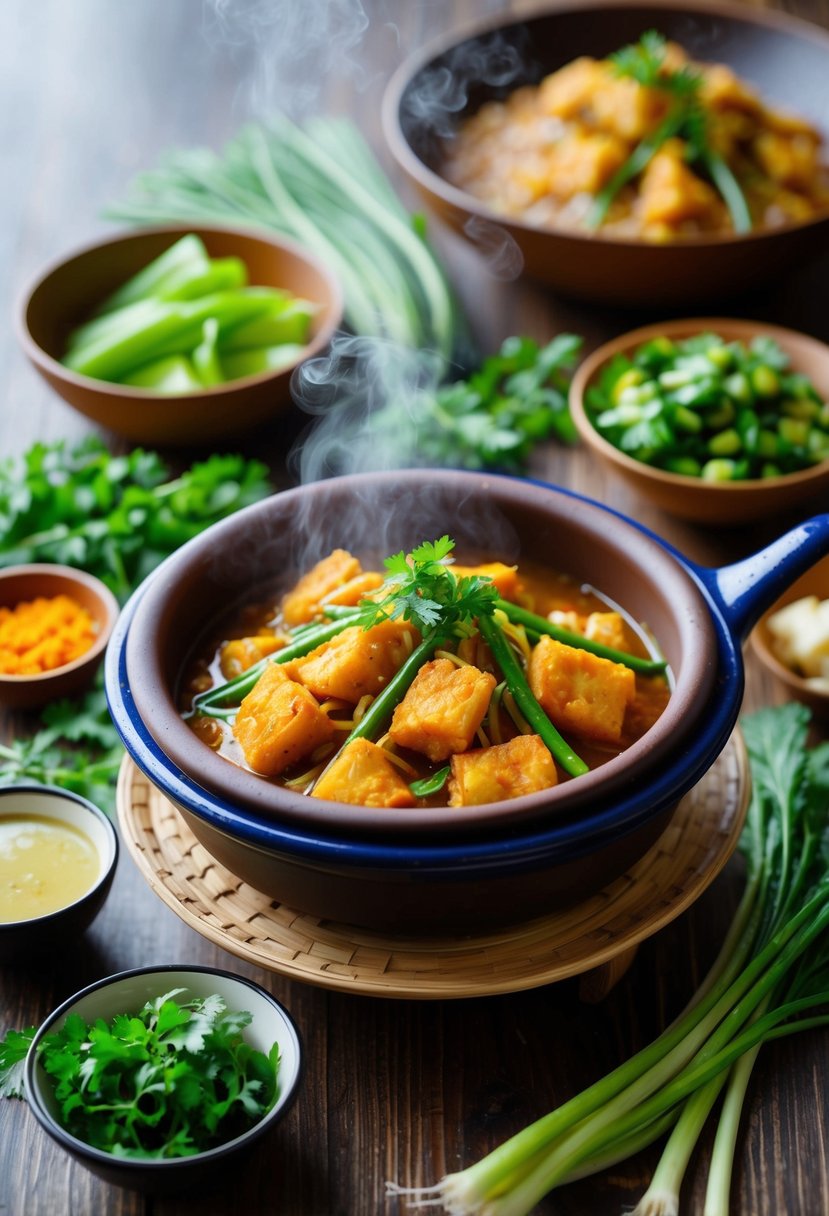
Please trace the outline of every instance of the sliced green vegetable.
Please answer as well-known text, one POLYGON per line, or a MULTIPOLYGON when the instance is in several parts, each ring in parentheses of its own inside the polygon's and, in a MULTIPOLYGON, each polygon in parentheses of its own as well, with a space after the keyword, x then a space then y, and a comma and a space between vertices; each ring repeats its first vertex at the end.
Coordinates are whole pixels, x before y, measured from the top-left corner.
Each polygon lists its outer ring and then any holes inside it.
POLYGON ((300 359, 304 350, 304 346, 287 342, 282 344, 259 349, 241 350, 223 354, 221 360, 225 380, 233 380, 247 376, 260 374, 267 371, 274 371, 290 365, 300 359))
POLYGON ((122 383, 136 387, 147 388, 159 393, 184 393, 204 388, 204 382, 197 373, 193 362, 182 355, 172 355, 153 362, 144 364, 136 370, 123 378, 122 383))
POLYGON ((202 240, 194 234, 186 234, 165 251, 106 298, 97 311, 100 315, 153 296, 183 269, 202 271, 209 265, 209 256, 202 240))

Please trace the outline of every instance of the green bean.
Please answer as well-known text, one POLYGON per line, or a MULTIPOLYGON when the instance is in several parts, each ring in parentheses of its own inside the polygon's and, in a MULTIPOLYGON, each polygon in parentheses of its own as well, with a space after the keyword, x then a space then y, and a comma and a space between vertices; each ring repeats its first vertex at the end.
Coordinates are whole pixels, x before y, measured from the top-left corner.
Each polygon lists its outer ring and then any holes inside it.
POLYGON ((436 649, 447 640, 441 635, 433 635, 420 643, 411 653, 386 686, 373 701, 359 722, 349 734, 343 746, 359 738, 371 739, 382 731, 395 707, 403 697, 423 664, 429 660, 436 649))
POLYGON ((480 630, 505 678, 509 689, 518 707, 531 729, 537 733, 554 758, 570 776, 580 776, 589 772, 589 767, 570 747, 557 731, 532 692, 520 664, 505 635, 493 617, 481 615, 478 621, 480 630))
POLYGON ((586 650, 598 656, 622 664, 641 675, 656 675, 664 673, 668 663, 663 660, 646 659, 615 649, 566 629, 511 602, 504 600, 497 600, 496 605, 513 623, 522 625, 536 634, 545 634, 564 644, 586 650))

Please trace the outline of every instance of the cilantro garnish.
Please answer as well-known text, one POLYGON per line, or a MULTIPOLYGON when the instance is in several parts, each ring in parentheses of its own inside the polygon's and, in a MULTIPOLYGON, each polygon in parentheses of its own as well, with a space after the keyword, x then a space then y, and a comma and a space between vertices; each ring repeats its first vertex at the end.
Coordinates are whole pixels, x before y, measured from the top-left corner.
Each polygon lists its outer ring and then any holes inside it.
POLYGON ((473 619, 481 615, 492 615, 500 594, 491 579, 478 575, 469 575, 457 578, 450 568, 455 543, 447 534, 435 541, 423 542, 407 555, 402 551, 386 559, 384 563, 388 574, 380 590, 373 599, 362 601, 360 615, 348 621, 367 629, 385 619, 403 619, 412 623, 420 630, 424 638, 462 636, 471 632, 473 619))
POLYGON ((605 187, 597 194, 588 217, 589 227, 597 228, 602 224, 613 201, 622 188, 643 172, 652 158, 669 139, 679 138, 685 141, 687 159, 707 175, 727 206, 735 233, 751 231, 752 219, 742 189, 727 162, 713 147, 708 128, 709 116, 701 101, 702 74, 687 63, 674 70, 666 65, 667 41, 657 30, 645 31, 638 43, 624 47, 610 56, 610 62, 617 76, 634 80, 642 86, 664 92, 671 99, 666 115, 653 132, 643 138, 605 187))
MULTIPOLYGON (((175 989, 147 1003, 138 1015, 118 1014, 109 1023, 100 1018, 91 1024, 71 1013, 60 1030, 44 1037, 38 1048, 43 1067, 53 1081, 59 1121, 69 1133, 88 1144, 118 1157, 164 1159, 194 1155, 231 1140, 258 1122, 272 1106, 278 1094, 279 1047, 275 1042, 267 1056, 246 1043, 241 1033, 251 1020, 250 1013, 228 1011, 220 995, 179 999, 186 989, 175 989)), ((16 1083, 13 1075, 33 1033, 11 1031, 0 1046, 0 1085, 5 1080, 7 1094, 16 1083)))

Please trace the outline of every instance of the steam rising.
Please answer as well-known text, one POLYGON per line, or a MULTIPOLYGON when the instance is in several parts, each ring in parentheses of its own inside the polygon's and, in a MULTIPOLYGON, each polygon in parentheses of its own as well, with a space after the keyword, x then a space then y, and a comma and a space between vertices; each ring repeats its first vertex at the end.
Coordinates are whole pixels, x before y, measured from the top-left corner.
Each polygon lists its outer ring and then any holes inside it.
POLYGON ((436 391, 442 360, 427 351, 417 351, 383 340, 337 335, 325 355, 305 362, 296 372, 290 388, 298 405, 317 420, 288 458, 291 471, 304 483, 335 475, 410 467, 418 463, 418 404, 423 394, 436 391))
POLYGON ((255 67, 251 81, 249 101, 253 113, 263 115, 279 110, 295 119, 301 119, 314 109, 321 89, 332 77, 350 80, 355 88, 364 89, 369 81, 358 53, 369 25, 369 16, 360 0, 257 0, 205 0, 205 33, 208 41, 245 52, 252 51, 255 67))

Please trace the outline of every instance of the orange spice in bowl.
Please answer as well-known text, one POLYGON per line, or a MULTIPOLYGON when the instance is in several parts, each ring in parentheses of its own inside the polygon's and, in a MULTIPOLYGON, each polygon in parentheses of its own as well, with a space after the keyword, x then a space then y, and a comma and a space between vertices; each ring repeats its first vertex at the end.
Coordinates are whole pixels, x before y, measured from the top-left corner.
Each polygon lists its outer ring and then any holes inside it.
POLYGON ((79 569, 52 563, 32 563, 0 569, 0 704, 15 710, 33 710, 57 699, 77 696, 89 686, 101 661, 119 611, 119 605, 113 593, 97 578, 79 569))
POLYGON ((6 675, 33 675, 55 670, 79 658, 91 648, 99 633, 99 625, 88 610, 67 594, 59 594, 49 598, 42 596, 19 603, 13 607, 0 607, 0 672, 6 675))

